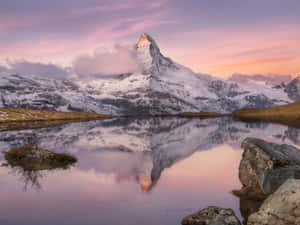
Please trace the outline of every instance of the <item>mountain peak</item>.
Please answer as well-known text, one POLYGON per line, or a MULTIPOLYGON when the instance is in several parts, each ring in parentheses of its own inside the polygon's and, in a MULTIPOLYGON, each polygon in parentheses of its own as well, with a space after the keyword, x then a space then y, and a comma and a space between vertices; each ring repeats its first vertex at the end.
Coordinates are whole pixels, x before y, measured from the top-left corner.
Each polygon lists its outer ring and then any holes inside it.
POLYGON ((146 33, 142 33, 140 36, 139 41, 136 46, 138 48, 136 49, 145 48, 150 48, 150 47, 154 48, 154 49, 159 51, 159 49, 155 41, 150 35, 146 33))
POLYGON ((136 45, 136 49, 139 57, 142 63, 143 63, 144 71, 146 74, 154 72, 155 73, 159 72, 166 67, 174 65, 173 64, 173 62, 168 58, 164 57, 161 53, 159 48, 155 41, 150 35, 146 33, 142 33, 140 36, 139 41, 136 45))
POLYGON ((150 36, 146 33, 142 33, 140 36, 140 41, 139 42, 143 41, 148 40, 148 36, 150 36))

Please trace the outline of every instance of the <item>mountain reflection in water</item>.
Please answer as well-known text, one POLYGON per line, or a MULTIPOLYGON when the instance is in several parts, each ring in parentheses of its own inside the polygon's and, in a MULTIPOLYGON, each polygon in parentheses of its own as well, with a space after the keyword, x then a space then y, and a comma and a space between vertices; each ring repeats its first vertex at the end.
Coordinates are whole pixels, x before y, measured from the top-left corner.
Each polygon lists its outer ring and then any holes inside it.
MULTIPOLYGON (((31 130, 11 131, 0 132, 0 145, 2 150, 6 151, 13 147, 24 145, 28 139, 34 138, 40 147, 58 152, 65 152, 77 156, 78 162, 75 167, 64 171, 47 171, 44 176, 39 178, 39 182, 42 187, 42 191, 37 193, 33 190, 22 191, 20 180, 10 172, 9 168, 0 168, 1 183, 0 190, 2 202, 0 209, 0 224, 33 224, 139 224, 180 224, 181 219, 185 216, 209 205, 216 205, 234 209, 239 216, 239 199, 233 196, 230 191, 241 186, 238 179, 238 168, 241 155, 240 143, 247 137, 259 137, 273 142, 300 145, 300 129, 274 124, 236 122, 229 118, 219 118, 202 120, 198 119, 172 118, 159 118, 129 119, 128 118, 68 124, 54 127, 31 130)), ((1 155, 2 163, 6 162, 1 155)))

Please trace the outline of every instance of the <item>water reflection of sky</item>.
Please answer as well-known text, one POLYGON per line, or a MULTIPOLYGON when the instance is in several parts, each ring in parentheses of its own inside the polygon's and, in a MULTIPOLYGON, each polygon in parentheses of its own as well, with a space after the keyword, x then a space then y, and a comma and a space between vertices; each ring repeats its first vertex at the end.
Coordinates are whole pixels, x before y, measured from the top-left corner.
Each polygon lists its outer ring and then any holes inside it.
MULTIPOLYGON (((238 163, 240 159, 240 151, 236 151, 227 146, 221 146, 210 151, 196 153, 192 156, 179 162, 164 172, 154 189, 147 194, 143 193, 141 188, 129 172, 135 165, 121 157, 115 159, 109 158, 110 162, 95 169, 91 163, 89 170, 74 168, 68 171, 59 171, 48 173, 41 180, 42 190, 38 191, 32 190, 22 191, 20 180, 9 172, 8 168, 1 168, 1 192, 0 196, 1 202, 1 221, 10 221, 15 224, 40 224, 150 224, 178 224, 184 216, 208 205, 216 205, 233 208, 238 212, 238 200, 229 193, 240 186, 237 176, 238 163), (122 167, 124 171, 115 168, 116 164, 122 167), (121 175, 130 179, 120 179, 121 175)), ((103 160, 98 163, 104 162, 108 159, 104 156, 103 160)))
POLYGON ((298 144, 300 134, 297 129, 276 125, 254 125, 221 120, 197 120, 164 119, 153 121, 132 121, 127 124, 95 122, 67 125, 57 128, 41 129, 32 131, 4 132, 0 133, 1 148, 6 151, 9 146, 21 145, 28 135, 35 133, 39 144, 57 151, 65 151, 76 155, 79 161, 73 169, 43 172, 40 179, 41 189, 31 188, 24 191, 22 177, 6 167, 0 167, 0 224, 14 224, 33 225, 40 224, 51 225, 55 224, 78 225, 85 224, 90 225, 97 224, 126 225, 145 224, 143 225, 162 224, 167 225, 180 224, 181 219, 185 216, 209 205, 214 205, 233 209, 239 217, 239 200, 230 193, 233 189, 237 189, 241 186, 238 177, 238 167, 242 152, 239 146, 244 138, 248 136, 264 137, 271 141, 298 144))

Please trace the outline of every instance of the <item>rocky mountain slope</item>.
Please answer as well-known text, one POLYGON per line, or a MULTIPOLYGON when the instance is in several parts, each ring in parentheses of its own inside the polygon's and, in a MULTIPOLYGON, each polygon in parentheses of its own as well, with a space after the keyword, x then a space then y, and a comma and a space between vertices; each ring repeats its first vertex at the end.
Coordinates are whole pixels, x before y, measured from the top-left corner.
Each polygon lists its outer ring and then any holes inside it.
POLYGON ((198 74, 183 66, 176 63, 162 54, 154 39, 147 34, 142 34, 139 41, 135 47, 135 51, 142 68, 141 72, 130 74, 122 74, 113 78, 99 79, 86 83, 77 84, 66 80, 57 80, 30 75, 22 76, 2 73, 0 77, 0 107, 18 107, 52 109, 60 111, 82 111, 121 115, 144 115, 171 114, 183 112, 197 112, 201 111, 227 113, 242 108, 262 108, 285 104, 298 100, 300 95, 299 78, 292 81, 286 85, 272 86, 265 84, 251 82, 245 83, 240 83, 218 79, 207 75, 198 74))

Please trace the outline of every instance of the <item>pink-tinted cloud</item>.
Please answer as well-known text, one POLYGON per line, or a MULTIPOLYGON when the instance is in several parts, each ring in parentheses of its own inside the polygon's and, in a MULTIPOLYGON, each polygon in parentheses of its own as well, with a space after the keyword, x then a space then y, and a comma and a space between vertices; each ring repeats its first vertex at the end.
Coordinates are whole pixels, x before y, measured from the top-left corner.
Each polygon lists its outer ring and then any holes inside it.
POLYGON ((160 0, 156 1, 148 2, 148 3, 147 7, 151 9, 156 8, 162 7, 162 6, 166 4, 169 0, 160 0))
POLYGON ((117 20, 110 23, 109 26, 104 27, 91 33, 86 37, 88 41, 93 41, 98 40, 109 34, 110 38, 115 39, 115 38, 119 38, 133 33, 144 31, 153 27, 156 26, 168 24, 173 24, 177 22, 175 21, 167 20, 163 19, 164 15, 168 12, 167 11, 163 11, 161 12, 152 14, 151 18, 150 16, 143 17, 124 19, 117 20), (115 30, 116 28, 125 23, 129 24, 126 28, 118 30, 115 30))
MULTIPOLYGON (((11 45, 4 45, 0 46, 0 57, 10 58, 19 57, 21 51, 23 58, 30 57, 28 58, 39 57, 63 54, 66 54, 70 52, 80 51, 84 49, 89 49, 98 47, 102 43, 107 41, 111 42, 136 32, 142 32, 153 27, 165 24, 173 23, 176 21, 166 21, 163 16, 167 15, 168 11, 159 11, 153 14, 154 18, 147 16, 135 17, 124 19, 120 18, 110 21, 98 26, 101 28, 90 31, 81 36, 70 38, 68 37, 64 39, 52 38, 51 39, 43 38, 33 41, 26 41, 15 43, 11 45)), ((137 40, 139 35, 137 34, 137 40)))
POLYGON ((70 73, 65 69, 53 64, 49 63, 45 64, 37 62, 31 62, 24 60, 20 60, 16 61, 7 61, 9 68, 7 68, 7 72, 11 73, 15 73, 23 75, 37 75, 42 77, 46 77, 60 79, 67 79, 70 77, 70 73))
POLYGON ((266 74, 290 74, 294 76, 299 76, 300 72, 300 67, 299 63, 300 59, 300 56, 283 56, 281 57, 268 57, 262 58, 242 59, 230 61, 222 62, 217 62, 211 65, 211 69, 214 71, 220 71, 227 76, 231 74, 237 73, 237 72, 245 74, 259 74, 257 73, 266 74))
POLYGON ((227 77, 234 73, 257 74, 255 73, 291 74, 295 76, 300 74, 300 67, 296 60, 300 58, 300 32, 296 24, 278 24, 274 25, 268 24, 260 24, 260 26, 256 26, 241 28, 211 29, 211 28, 185 33, 178 33, 175 37, 169 38, 165 41, 167 45, 168 55, 187 66, 192 68, 196 71, 213 74, 218 76, 227 77), (180 47, 181 45, 175 41, 184 43, 184 49, 180 47))
MULTIPOLYGON (((92 6, 92 7, 68 9, 56 12, 39 12, 31 13, 27 12, 21 13, 8 13, 0 15, 0 34, 4 34, 8 35, 17 32, 28 32, 30 31, 44 33, 45 28, 51 29, 55 29, 57 34, 66 33, 66 36, 71 35, 71 33, 83 28, 78 27, 78 29, 74 31, 68 31, 70 27, 64 28, 69 23, 73 26, 75 21, 79 19, 88 21, 84 25, 83 29, 92 32, 97 33, 97 30, 94 30, 94 27, 103 27, 104 31, 120 27, 127 22, 133 21, 132 16, 136 22, 137 20, 137 16, 132 15, 125 17, 117 17, 104 20, 93 20, 91 23, 87 14, 100 13, 104 14, 113 11, 125 11, 131 9, 137 9, 142 12, 142 11, 147 12, 147 10, 151 10, 156 9, 156 12, 146 13, 143 15, 149 15, 148 19, 153 18, 153 24, 157 24, 156 20, 161 19, 161 13, 167 14, 167 10, 157 9, 167 3, 168 0, 158 0, 151 2, 142 0, 129 1, 131 2, 118 1, 113 3, 108 1, 105 4, 92 6)), ((139 22, 144 19, 139 15, 139 22)), ((25 41, 29 37, 24 36, 25 41)), ((51 31, 51 36, 54 36, 51 31)), ((145 23, 149 24, 149 21, 145 23)))
POLYGON ((259 46, 252 48, 250 48, 232 55, 232 56, 236 57, 247 56, 251 56, 257 54, 265 53, 271 51, 284 50, 294 48, 300 48, 300 38, 299 40, 283 41, 277 41, 277 43, 268 45, 268 44, 263 45, 265 46, 259 46), (279 43, 280 42, 282 43, 279 43))
POLYGON ((93 56, 86 55, 78 57, 73 63, 73 68, 76 73, 80 76, 84 78, 91 78, 95 75, 112 75, 130 73, 138 72, 140 69, 140 67, 133 51, 123 46, 115 45, 114 51, 110 52, 106 51, 107 52, 95 52, 93 56))
POLYGON ((11 18, 7 19, 8 20, 0 18, 0 34, 6 32, 8 32, 12 30, 22 29, 28 25, 27 21, 15 19, 11 18))
POLYGON ((250 83, 254 81, 265 82, 263 83, 267 82, 269 84, 273 85, 277 85, 283 82, 286 83, 290 82, 293 78, 291 75, 287 75, 269 74, 265 75, 259 74, 250 75, 242 74, 234 74, 228 79, 235 82, 244 83, 250 83))
POLYGON ((146 1, 144 0, 134 0, 136 1, 124 2, 121 1, 119 2, 110 3, 112 2, 107 2, 107 4, 97 5, 92 7, 88 7, 79 9, 74 9, 70 11, 70 15, 75 16, 79 16, 100 12, 105 12, 118 11, 132 9, 139 9, 137 8, 146 9, 153 9, 161 7, 169 1, 167 0, 146 1))
POLYGON ((18 32, 40 26, 42 24, 46 25, 46 22, 52 17, 48 14, 44 13, 45 14, 39 13, 32 14, 24 13, 9 13, 11 14, 5 13, 7 14, 0 14, 0 34, 15 35, 15 32, 18 32))
POLYGON ((246 4, 233 0, 222 4, 217 1, 189 1, 189 5, 180 0, 155 0, 151 1, 143 0, 90 0, 86 1, 76 0, 53 0, 39 5, 39 0, 26 0, 26 4, 20 5, 18 0, 10 0, 8 1, 0 1, 0 60, 7 58, 23 58, 36 61, 41 60, 45 61, 62 60, 64 64, 71 63, 74 56, 79 53, 88 52, 109 42, 132 41, 135 34, 137 39, 140 32, 148 32, 155 35, 162 50, 168 56, 198 72, 209 73, 225 77, 235 72, 242 72, 247 73, 251 71, 257 72, 266 71, 272 73, 283 70, 276 63, 286 70, 285 74, 293 71, 293 75, 299 73, 295 60, 275 61, 267 63, 257 59, 264 59, 300 56, 300 38, 298 5, 292 1, 284 2, 268 0, 262 1, 254 0, 246 4), (258 60, 251 69, 247 62, 258 60), (180 22, 180 26, 175 26, 174 22, 180 22))
POLYGON ((255 58, 248 60, 243 60, 239 62, 231 64, 226 64, 223 66, 227 67, 231 67, 248 66, 260 65, 276 63, 285 62, 293 61, 294 60, 298 58, 294 56, 284 56, 286 57, 281 57, 263 58, 258 58, 260 59, 255 58))

